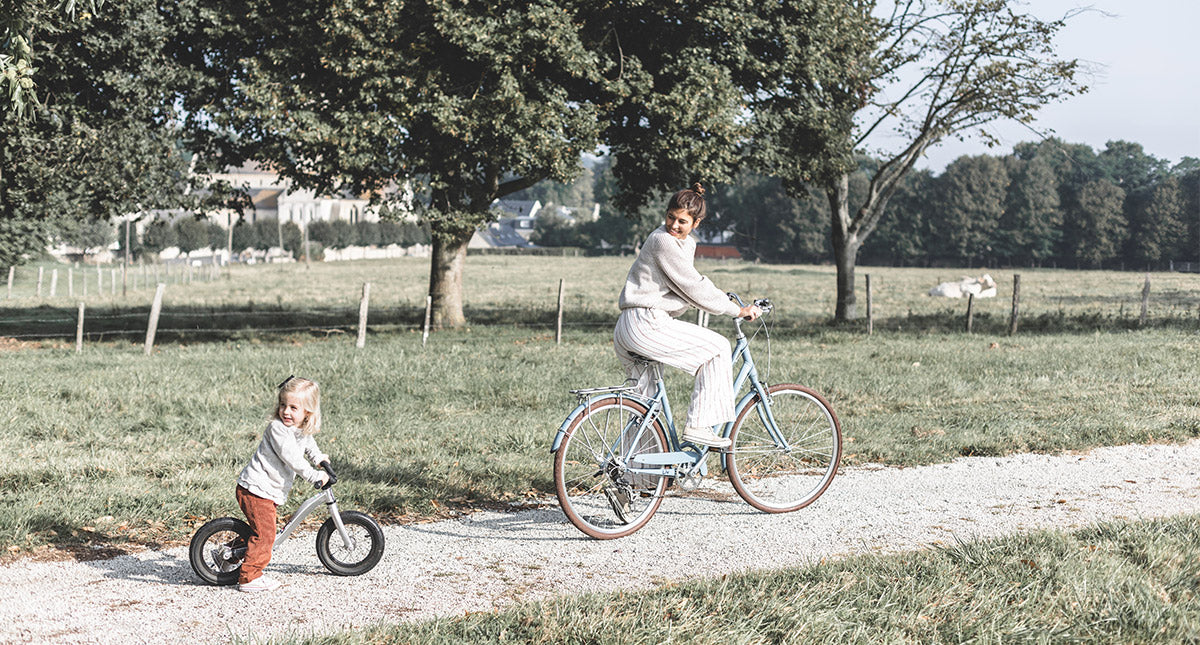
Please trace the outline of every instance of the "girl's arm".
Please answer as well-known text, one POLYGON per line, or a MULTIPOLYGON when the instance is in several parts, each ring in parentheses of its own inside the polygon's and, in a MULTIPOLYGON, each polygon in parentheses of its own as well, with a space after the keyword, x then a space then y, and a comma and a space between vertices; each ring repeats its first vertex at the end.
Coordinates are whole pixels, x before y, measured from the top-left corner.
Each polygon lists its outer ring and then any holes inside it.
MULTIPOLYGON (((297 439, 292 430, 281 422, 277 420, 271 422, 267 429, 266 436, 279 458, 296 473, 309 482, 315 484, 323 481, 325 475, 323 471, 316 470, 305 458, 305 449, 297 439)), ((305 438, 311 440, 310 436, 305 438)))

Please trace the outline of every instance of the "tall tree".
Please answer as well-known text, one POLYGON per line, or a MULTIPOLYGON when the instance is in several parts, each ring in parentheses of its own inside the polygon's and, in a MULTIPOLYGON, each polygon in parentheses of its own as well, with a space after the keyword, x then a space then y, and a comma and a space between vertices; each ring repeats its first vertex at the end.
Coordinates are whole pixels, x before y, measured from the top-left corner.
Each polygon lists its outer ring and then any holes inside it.
POLYGON ((948 165, 945 170, 934 182, 935 219, 930 222, 932 226, 930 244, 943 259, 970 261, 992 255, 994 235, 1003 213, 1009 178, 1003 164, 998 158, 987 155, 961 156, 948 165))
POLYGON ((1200 158, 1186 157, 1172 169, 1172 173, 1180 177, 1180 190, 1183 203, 1183 216, 1188 232, 1188 241, 1182 254, 1187 260, 1200 262, 1200 158))
POLYGON ((897 190, 889 202, 891 217, 883 218, 874 234, 865 241, 861 251, 861 258, 868 262, 904 265, 926 262, 929 258, 930 247, 936 244, 936 234, 930 229, 934 216, 930 196, 935 194, 934 184, 936 180, 931 171, 923 169, 911 172, 902 179, 897 190))
POLYGON ((204 9, 187 17, 200 37, 178 51, 207 82, 206 91, 185 104, 211 165, 231 164, 252 156, 269 162, 300 186, 326 193, 347 189, 360 194, 385 195, 389 186, 419 179, 426 197, 422 214, 434 233, 429 289, 434 301, 433 323, 439 327, 463 325, 462 278, 467 244, 477 225, 489 219, 491 201, 547 178, 569 181, 578 171, 580 154, 597 146, 599 127, 594 104, 577 100, 573 89, 600 81, 593 54, 585 48, 569 13, 552 3, 382 0, 370 3, 263 0, 248 2, 206 0, 204 9))
POLYGON ((423 213, 434 234, 430 281, 435 326, 464 325, 462 282, 467 243, 477 227, 492 218, 491 202, 544 180, 571 181, 580 171, 580 156, 605 141, 620 163, 614 165, 623 212, 631 212, 657 190, 680 187, 697 176, 725 178, 737 160, 736 143, 744 138, 743 71, 757 68, 745 43, 763 31, 752 4, 739 0, 626 0, 602 4, 578 0, 356 1, 202 0, 203 9, 185 17, 198 36, 180 45, 179 53, 204 80, 206 90, 184 104, 208 164, 229 164, 253 156, 267 160, 299 185, 322 193, 343 189, 380 196, 391 186, 410 180, 423 182, 423 213))
POLYGON ((1184 257, 1183 253, 1187 239, 1187 228, 1183 220, 1184 203, 1178 177, 1166 176, 1151 188, 1149 196, 1138 210, 1130 228, 1130 239, 1128 245, 1131 262, 1153 264, 1184 257))
POLYGON ((828 217, 816 195, 797 198, 784 189, 780 179, 744 171, 733 182, 716 186, 713 197, 709 200, 714 222, 704 222, 703 227, 718 226, 733 233, 733 240, 743 258, 757 261, 794 263, 819 261, 826 254, 828 234, 828 217))
POLYGON ((151 0, 130 0, 91 17, 84 14, 62 24, 51 21, 43 24, 32 44, 41 102, 34 119, 24 119, 14 110, 0 110, 0 266, 15 261, 24 252, 43 244, 58 228, 61 219, 102 220, 150 209, 183 205, 186 162, 177 145, 177 136, 172 126, 173 104, 179 78, 160 47, 173 36, 169 22, 151 0))
POLYGON ((1002 119, 1030 123, 1039 108, 1084 90, 1075 79, 1077 61, 1058 58, 1052 41, 1068 17, 1048 22, 1018 11, 1016 0, 897 0, 886 7, 878 24, 871 16, 874 1, 827 3, 823 9, 843 16, 844 29, 865 34, 862 38, 850 39, 828 51, 826 64, 841 71, 827 74, 824 83, 812 83, 813 69, 794 65, 784 56, 781 85, 761 94, 754 106, 762 166, 797 191, 804 182, 814 181, 823 188, 830 203, 832 244, 837 271, 837 320, 857 317, 854 270, 860 247, 876 228, 901 180, 929 147, 949 136, 976 132, 989 141, 986 126, 1002 119), (850 154, 885 130, 900 136, 899 151, 880 154, 883 161, 872 177, 865 200, 851 204, 849 186, 850 154), (824 108, 815 120, 809 104, 824 108))
POLYGON ((1038 155, 1027 161, 1014 159, 1014 170, 1011 174, 1012 180, 1008 190, 1006 208, 1000 223, 997 239, 998 252, 1013 261, 1040 263, 1052 257, 1061 237, 1062 216, 1056 179, 1052 168, 1044 156, 1038 155))
POLYGON ((1064 239, 1067 256, 1086 266, 1099 267, 1105 262, 1118 257, 1126 235, 1126 226, 1122 211, 1125 196, 1123 190, 1107 179, 1100 179, 1085 183, 1066 205, 1064 239))

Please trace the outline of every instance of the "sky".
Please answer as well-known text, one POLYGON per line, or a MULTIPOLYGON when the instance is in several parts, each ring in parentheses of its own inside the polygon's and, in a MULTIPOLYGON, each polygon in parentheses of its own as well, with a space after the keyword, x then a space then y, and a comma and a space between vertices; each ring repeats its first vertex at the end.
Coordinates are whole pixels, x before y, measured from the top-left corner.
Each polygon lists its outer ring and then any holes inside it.
MULTIPOLYGON (((1146 153, 1175 165, 1185 156, 1200 158, 1200 0, 1095 0, 1083 3, 1069 0, 1028 0, 1025 10, 1044 20, 1057 19, 1074 8, 1089 7, 1094 8, 1069 20, 1056 39, 1061 58, 1077 58, 1093 70, 1083 81, 1089 92, 1043 108, 1032 127, 1072 143, 1087 144, 1099 153, 1109 141, 1122 140, 1141 144, 1146 153)), ((928 151, 917 167, 940 173, 948 163, 963 155, 989 154, 999 156, 1009 154, 1016 143, 1039 140, 1039 136, 1020 124, 1010 123, 993 127, 1002 143, 990 149, 974 136, 963 142, 951 139, 928 151)))

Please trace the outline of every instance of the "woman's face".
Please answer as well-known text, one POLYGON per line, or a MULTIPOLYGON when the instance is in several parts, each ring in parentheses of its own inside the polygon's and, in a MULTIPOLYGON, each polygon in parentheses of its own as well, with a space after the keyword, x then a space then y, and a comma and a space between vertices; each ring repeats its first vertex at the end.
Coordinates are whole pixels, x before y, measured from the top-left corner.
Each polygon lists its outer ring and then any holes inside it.
POLYGON ((667 212, 664 224, 665 228, 669 234, 678 239, 683 240, 693 231, 697 223, 687 211, 682 209, 667 212))

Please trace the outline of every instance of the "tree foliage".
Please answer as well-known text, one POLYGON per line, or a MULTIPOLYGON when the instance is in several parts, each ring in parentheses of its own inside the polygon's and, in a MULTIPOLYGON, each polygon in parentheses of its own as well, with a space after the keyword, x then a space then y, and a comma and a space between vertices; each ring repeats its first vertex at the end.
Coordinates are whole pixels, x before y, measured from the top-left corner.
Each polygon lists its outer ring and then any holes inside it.
POLYGON ((889 201, 925 150, 945 138, 975 132, 988 140, 987 125, 1003 119, 1031 123, 1038 108, 1084 90, 1075 79, 1077 62, 1056 57, 1052 40, 1065 21, 1043 21, 1018 11, 1015 0, 898 0, 884 7, 885 20, 871 18, 874 2, 827 3, 826 11, 836 12, 847 30, 864 31, 862 37, 846 39, 846 46, 832 49, 826 57, 833 68, 822 83, 807 82, 810 70, 781 55, 785 83, 765 97, 766 113, 755 103, 757 158, 763 171, 782 178, 795 193, 810 180, 823 189, 830 203, 831 240, 838 272, 836 319, 856 318, 854 268, 861 245, 878 226, 889 201), (870 145, 886 130, 900 143, 877 155, 882 161, 871 177, 864 199, 850 204, 851 153, 861 146, 870 145), (825 117, 814 119, 804 105, 821 104, 825 117))
POLYGON ((31 60, 36 61, 38 101, 31 119, 22 118, 19 110, 0 110, 0 265, 18 261, 23 252, 42 245, 62 228, 63 221, 108 219, 154 208, 176 207, 185 203, 186 160, 172 126, 174 97, 180 80, 160 46, 174 35, 169 19, 150 0, 133 0, 108 7, 102 14, 78 13, 73 19, 57 20, 55 9, 43 3, 23 3, 38 26, 37 37, 29 39, 31 60))

